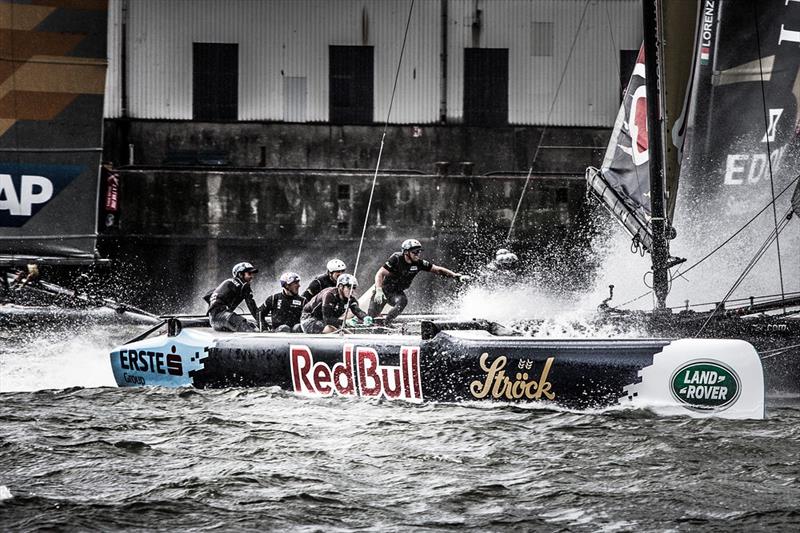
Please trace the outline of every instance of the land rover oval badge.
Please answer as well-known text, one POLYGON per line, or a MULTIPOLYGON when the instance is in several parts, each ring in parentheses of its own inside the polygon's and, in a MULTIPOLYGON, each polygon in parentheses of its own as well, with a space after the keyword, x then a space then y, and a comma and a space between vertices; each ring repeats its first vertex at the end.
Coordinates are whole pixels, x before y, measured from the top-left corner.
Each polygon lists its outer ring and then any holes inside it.
POLYGON ((739 377, 731 368, 718 362, 705 360, 687 363, 676 371, 671 377, 671 388, 673 396, 688 408, 695 411, 724 410, 734 403, 739 397, 741 385, 739 377))

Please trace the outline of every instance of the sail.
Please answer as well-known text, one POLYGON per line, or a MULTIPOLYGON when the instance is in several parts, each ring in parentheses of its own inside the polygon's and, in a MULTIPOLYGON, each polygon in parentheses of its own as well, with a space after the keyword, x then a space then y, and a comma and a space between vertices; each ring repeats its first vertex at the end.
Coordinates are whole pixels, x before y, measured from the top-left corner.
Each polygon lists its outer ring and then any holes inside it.
POLYGON ((797 175, 798 133, 798 103, 800 93, 800 3, 781 0, 761 0, 757 2, 739 2, 735 0, 705 2, 701 16, 703 23, 701 37, 695 58, 696 73, 691 98, 692 102, 682 171, 694 197, 702 197, 708 209, 713 208, 723 222, 733 223, 750 217, 752 213, 770 202, 773 190, 777 193, 789 186, 797 175))
POLYGON ((102 120, 106 65, 107 7, 106 0, 50 0, 42 2, 20 0, 0 3, 0 174, 0 264, 11 264, 33 259, 67 262, 90 262, 95 256, 98 198, 98 176, 102 145, 102 120))
MULTIPOLYGON (((610 141, 600 170, 592 169, 587 170, 587 180, 590 188, 635 239, 647 250, 651 250, 652 243, 649 158, 647 108, 645 81, 645 56, 643 46, 640 51, 611 135, 610 141)), ((660 111, 665 146, 659 148, 664 154, 664 175, 667 200, 667 216, 670 220, 674 210, 680 172, 680 164, 686 124, 685 117, 692 77, 693 33, 686 31, 686 20, 695 20, 698 11, 696 2, 658 2, 661 14, 659 32, 659 71, 661 90, 660 111)))

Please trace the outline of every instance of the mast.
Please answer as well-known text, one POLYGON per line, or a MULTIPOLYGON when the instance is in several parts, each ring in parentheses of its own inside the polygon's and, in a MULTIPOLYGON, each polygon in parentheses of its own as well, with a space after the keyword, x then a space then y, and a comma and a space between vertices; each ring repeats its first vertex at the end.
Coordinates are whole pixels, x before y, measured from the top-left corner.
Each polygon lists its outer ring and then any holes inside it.
POLYGON ((666 298, 669 288, 668 269, 667 264, 669 256, 668 242, 666 236, 666 219, 664 193, 663 145, 660 106, 660 84, 658 64, 659 58, 657 14, 661 4, 659 0, 643 0, 643 19, 647 113, 651 203, 651 224, 653 235, 652 259, 653 287, 656 297, 656 311, 666 311, 666 298))

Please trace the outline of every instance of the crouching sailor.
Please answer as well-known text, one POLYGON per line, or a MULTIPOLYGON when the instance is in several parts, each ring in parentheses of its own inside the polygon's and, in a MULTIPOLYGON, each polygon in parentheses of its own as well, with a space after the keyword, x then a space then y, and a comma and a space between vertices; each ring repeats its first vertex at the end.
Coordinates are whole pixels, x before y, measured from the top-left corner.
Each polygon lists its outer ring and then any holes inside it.
POLYGON ((300 321, 305 301, 303 297, 298 295, 301 278, 296 272, 286 272, 280 277, 281 291, 267 298, 258 311, 263 321, 267 316, 271 316, 272 330, 278 332, 292 332, 297 333, 301 332, 300 321))
POLYGON ((341 317, 346 311, 355 316, 347 319, 347 326, 355 326, 360 318, 365 326, 372 326, 373 320, 358 305, 357 300, 353 297, 353 292, 357 286, 357 281, 355 277, 349 274, 343 274, 338 277, 337 286, 324 289, 311 299, 304 307, 301 322, 303 333, 329 333, 334 332, 343 325, 341 317))
POLYGON ((327 272, 312 279, 302 296, 308 302, 321 291, 327 288, 335 287, 338 278, 346 269, 345 263, 339 259, 331 259, 326 266, 327 272))
POLYGON ((255 331, 256 327, 242 316, 236 314, 236 309, 243 300, 254 317, 258 321, 258 310, 255 302, 250 284, 258 270, 251 264, 246 262, 236 263, 232 270, 233 277, 222 282, 210 295, 207 299, 209 303, 208 315, 211 326, 215 331, 225 331, 242 332, 255 331))
POLYGON ((421 243, 415 239, 406 239, 401 246, 401 252, 393 253, 378 271, 375 276, 375 287, 369 306, 369 315, 376 318, 382 311, 386 303, 393 307, 386 315, 385 320, 387 325, 403 312, 408 303, 408 299, 405 292, 411 285, 416 275, 421 271, 425 271, 466 282, 470 280, 470 276, 454 272, 448 269, 421 258, 422 250, 421 243))

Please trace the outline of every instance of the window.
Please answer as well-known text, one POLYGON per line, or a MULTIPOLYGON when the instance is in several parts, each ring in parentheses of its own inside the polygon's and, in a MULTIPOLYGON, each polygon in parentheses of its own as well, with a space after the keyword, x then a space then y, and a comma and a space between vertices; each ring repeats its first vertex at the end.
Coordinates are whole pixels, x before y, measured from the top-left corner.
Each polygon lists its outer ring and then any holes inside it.
POLYGON ((238 44, 200 43, 193 43, 193 116, 195 120, 214 121, 228 121, 237 120, 238 116, 238 44))
POLYGON ((495 126, 508 124, 508 49, 489 49, 465 48, 464 65, 464 122, 469 125, 495 126))
POLYGON ((329 46, 329 122, 336 124, 371 124, 373 120, 373 46, 329 46))
POLYGON ((554 40, 553 33, 553 22, 537 22, 535 21, 531 23, 531 56, 553 56, 553 44, 554 40))

